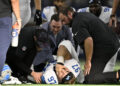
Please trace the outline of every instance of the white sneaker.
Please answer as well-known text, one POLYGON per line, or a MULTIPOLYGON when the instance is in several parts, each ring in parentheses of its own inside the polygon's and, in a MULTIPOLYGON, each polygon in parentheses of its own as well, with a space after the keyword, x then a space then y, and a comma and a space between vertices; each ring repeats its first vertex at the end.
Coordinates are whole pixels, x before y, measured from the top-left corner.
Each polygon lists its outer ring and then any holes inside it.
POLYGON ((3 84, 22 84, 22 82, 18 80, 19 79, 12 76, 10 76, 10 80, 4 82, 3 84))

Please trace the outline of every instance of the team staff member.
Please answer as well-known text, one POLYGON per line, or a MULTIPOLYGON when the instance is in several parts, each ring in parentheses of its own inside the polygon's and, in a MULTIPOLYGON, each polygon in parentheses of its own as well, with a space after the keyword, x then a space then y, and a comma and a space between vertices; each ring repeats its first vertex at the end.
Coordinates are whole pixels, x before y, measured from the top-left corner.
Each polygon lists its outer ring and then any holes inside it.
MULTIPOLYGON (((41 52, 42 49, 43 51, 45 47, 47 54, 49 54, 49 47, 48 47, 49 45, 47 32, 43 29, 39 27, 35 27, 27 28, 28 27, 21 29, 21 33, 19 37, 19 43, 17 48, 11 47, 9 48, 7 56, 7 60, 6 61, 10 67, 12 69, 13 73, 12 75, 16 77, 21 81, 24 83, 28 82, 27 81, 27 76, 29 75, 33 75, 31 76, 35 79, 36 83, 40 83, 41 79, 40 78, 41 73, 33 71, 32 69, 31 71, 31 66, 34 59, 35 55, 41 52)), ((51 61, 53 57, 49 58, 45 57, 47 58, 41 58, 43 59, 47 59, 47 61, 51 61)))
POLYGON ((115 72, 113 69, 114 69, 114 67, 116 60, 119 46, 119 42, 117 37, 115 33, 113 32, 111 28, 110 28, 99 19, 95 16, 93 14, 87 13, 75 13, 70 7, 66 7, 62 9, 61 10, 59 16, 61 20, 62 22, 63 20, 63 24, 72 24, 72 29, 74 36, 74 37, 78 44, 82 46, 84 50, 86 58, 85 64, 84 67, 85 83, 115 83, 119 80, 120 76, 120 71, 115 72), (113 65, 113 67, 108 69, 107 71, 106 66, 110 66, 108 65, 113 65), (114 62, 111 62, 111 59, 114 59, 114 62), (107 64, 108 61, 109 63, 109 59, 111 63, 107 64))
MULTIPOLYGON (((74 46, 74 42, 72 37, 72 33, 68 27, 64 25, 62 25, 62 23, 59 18, 59 15, 58 14, 54 14, 51 18, 51 21, 49 22, 47 22, 41 25, 41 27, 42 27, 48 32, 50 39, 50 43, 51 51, 53 55, 56 55, 59 43, 64 40, 70 40, 74 46)), ((37 55, 33 63, 36 69, 34 70, 36 70, 38 66, 38 71, 41 65, 38 64, 41 64, 43 62, 47 62, 42 60, 44 59, 40 59, 44 57, 45 58, 46 57, 46 53, 40 52, 38 56, 37 55)), ((48 55, 48 57, 52 57, 50 56, 48 55)))
POLYGON ((7 51, 10 44, 11 39, 12 25, 12 20, 11 15, 12 17, 12 11, 14 12, 17 20, 16 22, 18 26, 18 32, 20 32, 21 26, 21 21, 19 9, 19 0, 0 0, 0 7, 1 5, 0 10, 0 41, 1 39, 0 44, 0 74, 2 70, 5 62, 6 56, 7 51))

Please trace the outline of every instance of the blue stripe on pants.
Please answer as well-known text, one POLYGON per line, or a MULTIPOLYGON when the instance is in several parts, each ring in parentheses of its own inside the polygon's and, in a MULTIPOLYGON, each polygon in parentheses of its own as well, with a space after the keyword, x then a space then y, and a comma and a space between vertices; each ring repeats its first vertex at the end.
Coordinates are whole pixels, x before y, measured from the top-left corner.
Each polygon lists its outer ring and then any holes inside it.
POLYGON ((3 17, 5 18, 0 18, 0 75, 2 70, 2 69, 4 65, 6 58, 6 54, 9 47, 11 41, 11 37, 12 25, 12 21, 11 17, 3 17))

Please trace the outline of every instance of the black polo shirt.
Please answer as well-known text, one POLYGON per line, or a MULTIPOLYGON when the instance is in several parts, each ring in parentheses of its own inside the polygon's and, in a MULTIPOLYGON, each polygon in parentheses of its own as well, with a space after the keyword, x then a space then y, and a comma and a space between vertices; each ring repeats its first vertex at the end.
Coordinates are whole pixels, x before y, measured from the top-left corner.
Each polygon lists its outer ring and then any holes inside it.
POLYGON ((34 26, 32 27, 26 27, 22 29, 21 28, 21 32, 19 36, 19 43, 17 48, 11 47, 10 47, 8 51, 7 56, 6 62, 7 62, 9 66, 10 64, 11 70, 12 68, 13 73, 19 73, 25 75, 31 74, 32 70, 30 68, 33 62, 33 60, 35 56, 37 51, 36 50, 34 39, 34 37, 33 39, 35 29, 34 26))
POLYGON ((98 18, 92 14, 90 13, 75 13, 73 17, 74 17, 72 24, 72 29, 74 36, 75 41, 77 41, 77 43, 83 47, 84 41, 87 37, 92 37, 93 39, 93 56, 97 57, 98 58, 99 56, 103 56, 103 58, 106 53, 108 54, 109 53, 108 57, 109 56, 110 56, 114 55, 117 50, 119 46, 119 42, 117 37, 115 33, 116 32, 112 32, 114 31, 110 28, 103 22, 98 18))
POLYGON ((0 0, 0 18, 3 17, 11 16, 12 13, 11 0, 0 0))

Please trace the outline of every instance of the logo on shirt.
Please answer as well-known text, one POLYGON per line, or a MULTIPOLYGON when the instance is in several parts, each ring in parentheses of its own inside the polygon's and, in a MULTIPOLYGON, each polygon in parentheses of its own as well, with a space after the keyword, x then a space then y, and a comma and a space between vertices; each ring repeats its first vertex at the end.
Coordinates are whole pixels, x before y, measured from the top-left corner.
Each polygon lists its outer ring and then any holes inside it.
POLYGON ((22 49, 22 51, 26 51, 27 47, 25 46, 23 46, 22 49))
POLYGON ((79 33, 77 32, 73 35, 75 36, 79 33))

